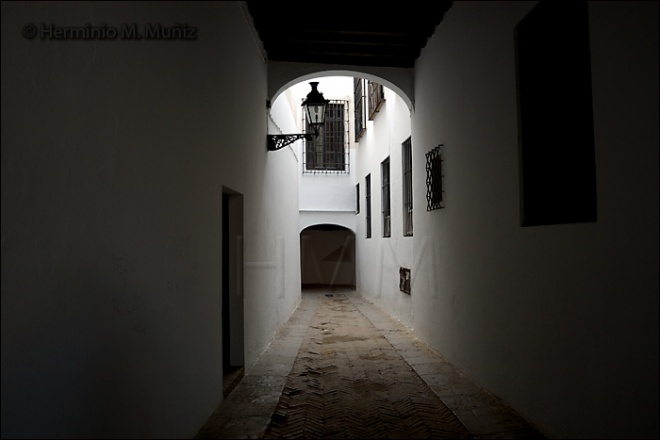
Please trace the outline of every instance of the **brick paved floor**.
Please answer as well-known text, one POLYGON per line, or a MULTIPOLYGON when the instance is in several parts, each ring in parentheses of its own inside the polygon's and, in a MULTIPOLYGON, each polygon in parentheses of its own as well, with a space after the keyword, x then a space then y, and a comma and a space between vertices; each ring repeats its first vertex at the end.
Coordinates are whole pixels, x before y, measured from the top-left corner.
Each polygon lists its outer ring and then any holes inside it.
POLYGON ((237 386, 219 406, 195 438, 541 438, 543 437, 507 406, 469 381, 441 356, 417 339, 411 331, 352 290, 333 291, 316 290, 303 292, 301 304, 237 386))

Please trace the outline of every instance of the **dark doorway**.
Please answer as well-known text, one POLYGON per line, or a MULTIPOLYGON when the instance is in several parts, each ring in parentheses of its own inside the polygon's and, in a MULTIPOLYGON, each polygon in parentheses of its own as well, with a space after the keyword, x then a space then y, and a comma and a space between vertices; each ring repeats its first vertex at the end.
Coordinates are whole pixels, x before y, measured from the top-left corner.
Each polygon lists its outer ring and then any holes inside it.
POLYGON ((562 2, 540 1, 515 28, 518 98, 521 211, 521 226, 531 226, 589 222, 597 221, 597 195, 591 73, 588 2, 562 2))
POLYGON ((222 209, 222 350, 223 372, 223 396, 226 397, 241 379, 244 373, 244 343, 243 288, 243 200, 242 195, 227 190, 223 192, 222 209))
POLYGON ((347 287, 354 288, 356 283, 355 252, 355 234, 350 230, 341 226, 329 224, 312 225, 300 233, 301 245, 301 283, 303 288, 326 287, 347 287))

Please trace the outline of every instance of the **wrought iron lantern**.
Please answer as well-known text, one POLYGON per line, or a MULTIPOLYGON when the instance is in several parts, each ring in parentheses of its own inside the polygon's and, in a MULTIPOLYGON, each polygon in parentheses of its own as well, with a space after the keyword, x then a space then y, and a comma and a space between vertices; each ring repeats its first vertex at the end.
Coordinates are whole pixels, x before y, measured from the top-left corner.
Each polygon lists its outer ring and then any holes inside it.
POLYGON ((328 100, 324 98, 322 93, 317 90, 318 82, 310 82, 311 90, 306 97, 302 104, 305 109, 305 113, 308 126, 312 129, 313 133, 290 134, 268 135, 267 144, 269 151, 276 151, 294 142, 299 139, 305 139, 310 141, 319 134, 319 129, 323 126, 325 119, 325 111, 327 106, 328 100))

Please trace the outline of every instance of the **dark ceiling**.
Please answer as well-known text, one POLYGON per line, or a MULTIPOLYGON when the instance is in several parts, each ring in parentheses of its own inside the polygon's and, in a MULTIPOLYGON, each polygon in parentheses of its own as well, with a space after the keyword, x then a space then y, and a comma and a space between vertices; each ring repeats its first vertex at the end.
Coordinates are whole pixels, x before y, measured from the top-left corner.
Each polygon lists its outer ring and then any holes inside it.
POLYGON ((248 10, 253 18, 255 27, 264 46, 269 60, 278 61, 388 67, 414 67, 414 63, 428 39, 451 6, 452 1, 388 1, 379 2, 369 1, 331 2, 303 1, 247 1, 248 10))

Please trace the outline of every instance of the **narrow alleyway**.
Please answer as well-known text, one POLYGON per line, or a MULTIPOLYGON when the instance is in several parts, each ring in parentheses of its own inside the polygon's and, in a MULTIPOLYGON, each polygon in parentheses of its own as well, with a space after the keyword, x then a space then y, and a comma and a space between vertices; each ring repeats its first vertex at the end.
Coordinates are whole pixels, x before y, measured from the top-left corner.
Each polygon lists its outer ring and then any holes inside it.
POLYGON ((543 438, 511 409, 471 383, 442 357, 415 338, 412 332, 352 290, 314 290, 303 292, 301 304, 258 360, 246 373, 244 378, 219 406, 195 438, 508 438, 543 438))

